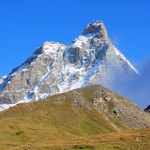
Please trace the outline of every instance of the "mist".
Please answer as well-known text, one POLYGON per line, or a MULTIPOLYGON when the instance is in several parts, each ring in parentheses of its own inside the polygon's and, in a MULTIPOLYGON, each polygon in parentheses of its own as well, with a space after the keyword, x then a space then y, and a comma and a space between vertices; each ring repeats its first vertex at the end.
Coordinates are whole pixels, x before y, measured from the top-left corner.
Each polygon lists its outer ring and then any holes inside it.
POLYGON ((103 85, 117 93, 124 97, 125 97, 131 100, 138 105, 141 109, 145 109, 149 104, 150 106, 150 58, 149 58, 138 64, 137 71, 138 69, 139 73, 138 75, 134 74, 130 79, 125 76, 122 75, 117 72, 117 70, 114 71, 112 75, 111 73, 111 79, 104 83, 103 85))

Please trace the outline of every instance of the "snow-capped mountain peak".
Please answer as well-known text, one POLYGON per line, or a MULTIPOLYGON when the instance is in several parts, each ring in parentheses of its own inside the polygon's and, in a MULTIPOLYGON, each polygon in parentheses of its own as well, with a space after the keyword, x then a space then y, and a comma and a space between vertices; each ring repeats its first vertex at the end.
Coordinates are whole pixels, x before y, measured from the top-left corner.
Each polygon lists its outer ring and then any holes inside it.
POLYGON ((55 42, 51 41, 53 42, 47 42, 43 43, 43 45, 41 47, 37 48, 35 52, 32 54, 37 54, 50 55, 54 54, 55 55, 56 54, 58 49, 60 46, 60 45, 64 45, 62 44, 58 43, 60 42, 55 42))
POLYGON ((41 47, 37 48, 31 57, 26 60, 23 64, 16 68, 5 78, 0 80, 0 101, 2 108, 1 110, 5 109, 7 104, 11 104, 22 102, 27 102, 33 100, 39 100, 47 97, 52 95, 68 91, 73 89, 78 88, 91 84, 101 84, 109 78, 110 78, 111 74, 115 69, 119 70, 119 73, 130 77, 132 74, 136 74, 137 71, 132 65, 115 47, 111 42, 108 36, 107 31, 102 21, 97 21, 86 26, 82 34, 78 37, 70 44, 66 46, 57 42, 45 42, 41 47))

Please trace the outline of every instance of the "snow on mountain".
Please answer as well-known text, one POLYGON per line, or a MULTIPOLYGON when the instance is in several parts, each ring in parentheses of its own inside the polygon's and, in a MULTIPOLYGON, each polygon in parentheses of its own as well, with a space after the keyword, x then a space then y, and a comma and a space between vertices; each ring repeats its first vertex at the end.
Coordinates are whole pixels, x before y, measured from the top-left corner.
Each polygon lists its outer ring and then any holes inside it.
POLYGON ((111 73, 115 70, 118 70, 118 73, 130 77, 134 74, 137 74, 138 72, 126 58, 117 50, 108 37, 107 31, 102 21, 97 21, 92 24, 88 24, 85 28, 82 34, 78 37, 70 44, 66 46, 57 42, 45 42, 41 47, 37 48, 31 57, 26 60, 23 64, 16 68, 7 76, 0 79, 0 102, 1 106, 0 109, 1 111, 15 104, 22 102, 28 102, 32 100, 40 100, 55 94, 61 93, 85 86, 91 84, 97 83, 101 84, 109 78, 111 77, 111 73))

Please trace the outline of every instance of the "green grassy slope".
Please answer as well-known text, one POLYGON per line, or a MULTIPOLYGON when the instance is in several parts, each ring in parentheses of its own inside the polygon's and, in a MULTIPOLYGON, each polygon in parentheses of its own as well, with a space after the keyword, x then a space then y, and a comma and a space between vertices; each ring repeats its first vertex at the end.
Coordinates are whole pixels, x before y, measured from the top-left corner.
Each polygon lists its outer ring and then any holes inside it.
POLYGON ((112 133, 117 131, 112 125, 112 123, 117 124, 117 127, 122 130, 127 130, 126 126, 125 126, 115 119, 110 122, 103 114, 98 112, 96 107, 93 104, 93 98, 98 97, 98 95, 93 93, 98 90, 108 90, 100 86, 90 86, 85 88, 84 88, 53 96, 43 100, 35 102, 29 103, 20 104, 16 106, 4 111, 0 113, 0 149, 4 149, 15 148, 21 145, 26 145, 30 143, 31 145, 43 143, 47 144, 53 143, 55 146, 54 141, 58 141, 69 140, 82 137, 91 136, 99 134, 112 133))

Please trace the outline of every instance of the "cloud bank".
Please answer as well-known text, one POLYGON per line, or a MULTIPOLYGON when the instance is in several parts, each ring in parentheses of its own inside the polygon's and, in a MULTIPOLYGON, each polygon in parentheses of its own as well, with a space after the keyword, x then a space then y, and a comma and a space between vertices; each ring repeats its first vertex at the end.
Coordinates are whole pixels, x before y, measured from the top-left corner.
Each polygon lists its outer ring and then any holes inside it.
POLYGON ((150 106, 150 58, 147 58, 149 59, 143 61, 143 62, 138 65, 140 67, 136 68, 139 70, 139 75, 133 75, 130 79, 126 77, 121 75, 116 71, 113 74, 111 80, 108 80, 106 84, 105 82, 103 85, 116 92, 122 96, 123 96, 131 100, 137 104, 140 108, 145 109, 149 104, 150 106))

